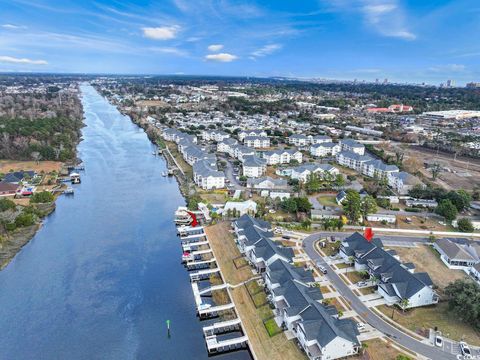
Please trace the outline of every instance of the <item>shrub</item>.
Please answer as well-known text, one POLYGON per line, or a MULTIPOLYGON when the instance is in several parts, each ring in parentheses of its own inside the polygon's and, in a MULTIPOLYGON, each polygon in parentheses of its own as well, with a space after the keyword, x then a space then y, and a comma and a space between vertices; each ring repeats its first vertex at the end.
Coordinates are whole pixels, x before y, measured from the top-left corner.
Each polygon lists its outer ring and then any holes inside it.
POLYGON ((2 212, 10 209, 14 209, 16 206, 14 202, 8 199, 3 198, 1 199, 0 200, 0 212, 2 212))
POLYGON ((461 218, 463 219, 458 220, 458 227, 459 231, 464 232, 470 233, 474 231, 474 227, 470 219, 466 218, 461 218))
POLYGON ((16 227, 21 227, 30 226, 34 224, 35 223, 33 214, 29 213, 22 213, 15 219, 15 223, 16 227))
POLYGON ((33 203, 49 203, 54 201, 54 196, 52 193, 45 191, 41 191, 43 192, 38 192, 33 194, 30 201, 33 203))

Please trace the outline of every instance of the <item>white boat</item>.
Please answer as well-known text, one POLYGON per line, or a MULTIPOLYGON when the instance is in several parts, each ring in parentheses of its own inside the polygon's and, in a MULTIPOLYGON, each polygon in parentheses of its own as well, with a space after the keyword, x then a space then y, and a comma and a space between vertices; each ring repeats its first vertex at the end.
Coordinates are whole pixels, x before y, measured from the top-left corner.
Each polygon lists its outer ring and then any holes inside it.
POLYGON ((66 187, 68 188, 64 190, 64 194, 69 195, 75 194, 74 193, 74 189, 71 187, 66 187))
POLYGON ((80 174, 73 172, 71 173, 70 174, 71 183, 73 184, 77 184, 81 183, 80 174))
POLYGON ((176 210, 175 215, 174 222, 178 225, 189 225, 191 224, 193 220, 191 216, 186 207, 180 207, 176 210))
POLYGON ((188 252, 184 252, 182 255, 182 262, 194 261, 193 260, 195 259, 193 254, 188 252))

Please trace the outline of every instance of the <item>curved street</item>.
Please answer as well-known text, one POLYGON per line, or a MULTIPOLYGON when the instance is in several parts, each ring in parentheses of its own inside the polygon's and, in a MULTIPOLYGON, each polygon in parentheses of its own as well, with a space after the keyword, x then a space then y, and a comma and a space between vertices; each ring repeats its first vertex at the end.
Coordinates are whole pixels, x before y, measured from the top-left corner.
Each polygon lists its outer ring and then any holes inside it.
POLYGON ((443 351, 436 347, 424 343, 415 339, 403 332, 399 330, 394 326, 387 322, 367 307, 352 291, 344 282, 334 270, 314 248, 314 244, 323 234, 318 233, 306 237, 303 241, 303 247, 308 256, 316 263, 323 265, 329 272, 325 275, 340 294, 344 297, 355 312, 367 323, 384 334, 388 337, 404 347, 414 352, 427 358, 436 360, 449 359, 457 359, 454 354, 443 351))

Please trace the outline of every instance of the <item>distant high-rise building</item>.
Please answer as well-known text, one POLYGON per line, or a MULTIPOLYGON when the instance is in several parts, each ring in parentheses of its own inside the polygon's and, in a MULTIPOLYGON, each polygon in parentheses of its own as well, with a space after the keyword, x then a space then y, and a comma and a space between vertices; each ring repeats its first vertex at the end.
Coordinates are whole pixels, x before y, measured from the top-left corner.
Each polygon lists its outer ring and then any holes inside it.
POLYGON ((449 88, 454 86, 455 82, 454 80, 449 80, 451 79, 447 80, 446 85, 446 87, 450 87, 449 88))
POLYGON ((480 82, 469 82, 471 83, 467 83, 466 86, 468 88, 480 88, 480 82))
POLYGON ((385 78, 383 82, 384 84, 388 84, 388 78, 385 78))
POLYGON ((379 79, 377 78, 376 77, 375 83, 378 84, 379 83, 379 79))

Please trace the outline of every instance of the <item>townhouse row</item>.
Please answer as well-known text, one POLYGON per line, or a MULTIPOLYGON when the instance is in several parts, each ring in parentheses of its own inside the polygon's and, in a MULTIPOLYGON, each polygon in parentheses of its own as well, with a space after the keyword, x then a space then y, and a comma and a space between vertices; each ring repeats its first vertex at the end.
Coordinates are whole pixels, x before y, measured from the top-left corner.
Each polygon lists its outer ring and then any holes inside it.
POLYGON ((185 161, 192 166, 193 174, 193 179, 196 185, 206 190, 225 188, 225 175, 223 171, 219 171, 217 167, 217 159, 215 155, 207 152, 197 145, 197 140, 196 136, 186 134, 178 130, 169 128, 163 130, 162 135, 165 140, 174 142, 178 145, 178 150, 182 155, 185 161))
POLYGON ((406 172, 400 171, 396 165, 389 165, 380 160, 375 159, 367 155, 362 155, 349 151, 343 151, 336 154, 336 160, 338 164, 352 169, 368 177, 376 178, 380 181, 384 181, 396 192, 401 195, 407 194, 411 189, 418 185, 423 185, 423 183, 416 177, 406 172))
POLYGON ((378 288, 378 292, 385 300, 387 305, 397 305, 404 309, 430 305, 438 303, 439 297, 433 289, 433 283, 427 272, 415 272, 415 267, 413 263, 402 263, 394 250, 385 250, 380 239, 375 238, 371 241, 367 241, 365 237, 358 233, 354 233, 349 237, 342 241, 339 254, 347 263, 353 262, 356 271, 362 272, 366 271, 372 280, 377 283, 378 288))
POLYGON ((292 265, 293 250, 278 245, 271 239, 273 235, 270 224, 264 221, 245 215, 232 223, 238 247, 254 268, 262 276, 266 290, 277 320, 285 331, 291 332, 310 360, 318 360, 337 359, 357 354, 361 346, 358 338, 359 334, 355 321, 349 319, 341 319, 335 307, 322 304, 323 297, 319 287, 315 285, 315 280, 311 271, 292 265))

